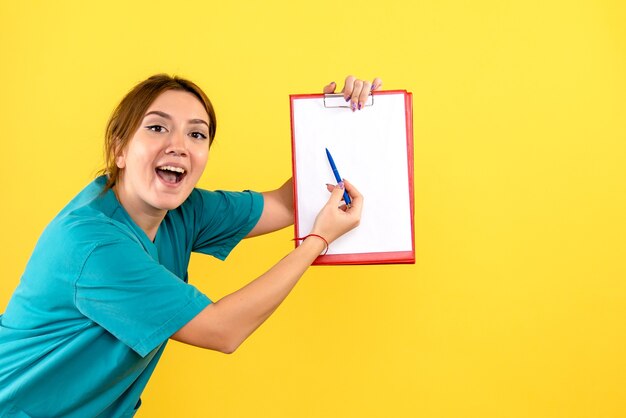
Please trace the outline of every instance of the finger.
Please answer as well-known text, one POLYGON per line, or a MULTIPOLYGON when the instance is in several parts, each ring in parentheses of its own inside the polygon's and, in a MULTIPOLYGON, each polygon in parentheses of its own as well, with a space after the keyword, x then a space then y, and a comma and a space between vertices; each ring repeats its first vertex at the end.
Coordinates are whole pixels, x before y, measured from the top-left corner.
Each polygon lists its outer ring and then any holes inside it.
POLYGON ((360 110, 364 107, 367 102, 367 100, 371 90, 371 84, 367 81, 363 81, 362 87, 358 99, 358 107, 357 105, 358 110, 360 110))
POLYGON ((371 86, 371 90, 374 91, 380 89, 382 86, 382 80, 379 78, 375 78, 372 83, 371 86))
POLYGON ((343 183, 346 191, 347 191, 352 201, 351 206, 351 210, 355 210, 360 212, 362 209, 363 201, 363 197, 361 193, 348 181, 344 179, 343 183))
POLYGON ((341 182, 335 186, 331 193, 331 195, 328 201, 328 204, 332 205, 334 207, 339 207, 343 198, 344 191, 345 191, 343 182, 341 182))
MULTIPOLYGON (((330 184, 326 184, 327 190, 332 193, 335 188, 335 185, 330 184)), ((344 203, 339 206, 339 209, 345 212, 348 208, 346 204, 344 203)), ((344 194, 342 194, 342 202, 344 199, 344 194)))
POLYGON ((343 182, 345 190, 347 191, 350 196, 355 198, 362 199, 363 196, 361 194, 354 185, 347 180, 343 179, 343 182))
POLYGON ((324 87, 323 89, 323 93, 326 94, 331 94, 335 92, 336 87, 336 83, 334 81, 324 87))
POLYGON ((352 95, 353 88, 355 80, 356 80, 354 76, 350 75, 346 77, 344 85, 342 92, 346 101, 349 101, 352 95))
POLYGON ((358 80, 354 80, 352 94, 350 98, 350 106, 353 112, 357 109, 360 94, 363 87, 363 82, 364 81, 356 79, 358 80))

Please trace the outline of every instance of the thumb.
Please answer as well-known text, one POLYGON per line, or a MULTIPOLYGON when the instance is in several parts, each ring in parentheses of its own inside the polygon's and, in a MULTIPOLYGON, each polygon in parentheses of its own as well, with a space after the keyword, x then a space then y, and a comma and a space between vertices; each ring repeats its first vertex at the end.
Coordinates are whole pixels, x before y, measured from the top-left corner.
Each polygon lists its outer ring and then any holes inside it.
POLYGON ((330 94, 334 93, 336 88, 336 84, 335 82, 331 82, 331 83, 324 87, 323 89, 323 93, 326 94, 330 94))
POLYGON ((335 187, 331 193, 331 195, 328 202, 334 206, 338 207, 340 204, 343 198, 344 190, 345 192, 345 187, 343 182, 339 182, 335 187))

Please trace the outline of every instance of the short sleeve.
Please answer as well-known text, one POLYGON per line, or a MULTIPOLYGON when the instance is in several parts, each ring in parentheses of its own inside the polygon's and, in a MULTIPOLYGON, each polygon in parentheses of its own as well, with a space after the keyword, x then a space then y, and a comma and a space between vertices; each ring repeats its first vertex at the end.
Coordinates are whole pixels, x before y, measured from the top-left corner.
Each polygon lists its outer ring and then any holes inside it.
POLYGON ((81 313, 92 320, 143 357, 165 341, 211 303, 210 299, 198 291, 195 287, 184 282, 156 261, 133 239, 122 237, 97 245, 88 255, 75 285, 75 304, 81 313))
POLYGON ((223 261, 232 250, 256 225, 262 213, 264 204, 263 197, 260 193, 250 191, 238 192, 212 191, 195 189, 189 199, 196 214, 196 219, 200 219, 193 244, 192 251, 213 255, 223 261))

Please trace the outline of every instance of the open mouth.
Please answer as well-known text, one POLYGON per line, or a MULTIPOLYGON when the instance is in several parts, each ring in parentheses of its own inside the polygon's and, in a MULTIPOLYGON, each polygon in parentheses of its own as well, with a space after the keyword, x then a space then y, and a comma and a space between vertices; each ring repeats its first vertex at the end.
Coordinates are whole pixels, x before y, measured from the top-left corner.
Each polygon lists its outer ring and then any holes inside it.
POLYGON ((155 169, 157 175, 165 182, 169 184, 175 184, 180 182, 186 175, 186 170, 179 167, 169 166, 160 166, 155 169))

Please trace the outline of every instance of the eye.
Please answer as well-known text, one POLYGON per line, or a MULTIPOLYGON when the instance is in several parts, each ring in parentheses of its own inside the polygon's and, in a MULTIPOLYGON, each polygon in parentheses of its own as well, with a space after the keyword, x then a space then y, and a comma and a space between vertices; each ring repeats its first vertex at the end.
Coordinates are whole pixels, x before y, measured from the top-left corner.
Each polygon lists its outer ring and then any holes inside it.
POLYGON ((160 125, 148 125, 150 126, 146 126, 146 129, 150 130, 150 131, 159 133, 167 131, 166 130, 166 128, 160 125))
POLYGON ((198 131, 190 133, 190 137, 191 136, 195 139, 207 139, 207 136, 201 132, 196 132, 198 131))

